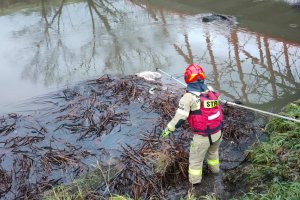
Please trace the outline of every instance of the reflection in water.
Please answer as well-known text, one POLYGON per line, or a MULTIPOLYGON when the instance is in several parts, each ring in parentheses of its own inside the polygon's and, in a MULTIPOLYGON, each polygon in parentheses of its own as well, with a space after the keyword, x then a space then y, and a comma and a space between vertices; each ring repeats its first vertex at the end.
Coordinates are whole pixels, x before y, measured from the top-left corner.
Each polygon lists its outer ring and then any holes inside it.
POLYGON ((300 2, 300 0, 276 0, 278 1, 282 1, 286 2, 290 4, 299 4, 300 2))
MULTIPOLYGON (((27 21, 22 25, 16 25, 4 32, 10 40, 0 51, 4 52, 4 48, 20 41, 20 45, 10 52, 16 58, 12 61, 3 56, 0 58, 6 62, 5 68, 17 66, 16 71, 22 71, 22 81, 30 80, 38 85, 52 86, 66 84, 107 73, 131 74, 139 71, 152 70, 159 67, 171 73, 181 74, 187 64, 194 62, 203 65, 207 74, 207 81, 222 92, 223 96, 233 100, 241 100, 249 105, 271 109, 274 105, 279 107, 299 96, 300 77, 299 73, 300 57, 300 45, 277 39, 228 25, 215 23, 205 25, 201 21, 201 15, 191 16, 155 8, 148 4, 142 4, 139 0, 121 1, 99 0, 87 0, 71 4, 67 0, 54 1, 58 4, 54 8, 48 0, 43 0, 38 4, 42 7, 39 12, 34 12, 29 15, 20 14, 13 16, 14 20, 27 21)), ((6 21, 12 20, 10 16, 2 16, 0 20, 0 27, 6 21)), ((1 72, 1 76, 5 76, 5 72, 1 72)))
MULTIPOLYGON (((103 30, 97 30, 96 22, 97 23, 101 22, 103 26, 99 28, 105 28, 104 32, 109 34, 113 40, 116 48, 118 48, 118 39, 115 34, 111 32, 110 16, 114 19, 120 19, 122 14, 109 2, 102 0, 92 1, 94 0, 87 0, 86 3, 88 9, 86 10, 89 14, 91 23, 91 31, 92 33, 87 40, 80 45, 80 57, 82 61, 79 61, 79 63, 73 64, 74 58, 74 49, 70 48, 66 37, 61 29, 68 29, 75 23, 74 19, 70 18, 69 24, 65 25, 63 20, 67 15, 62 12, 67 12, 67 8, 64 9, 66 1, 62 0, 59 5, 58 9, 49 9, 48 7, 47 0, 41 0, 41 13, 44 30, 43 36, 40 41, 37 42, 35 53, 31 62, 26 67, 22 76, 35 81, 40 78, 44 81, 45 85, 49 85, 63 81, 64 77, 66 73, 71 77, 75 74, 78 68, 83 68, 88 73, 92 68, 96 68, 96 62, 95 58, 98 54, 96 45, 99 45, 99 39, 96 38, 96 34, 103 30), (105 15, 100 13, 106 13, 105 15)), ((116 58, 121 55, 115 54, 116 58)), ((86 5, 80 5, 81 8, 86 5)), ((71 41, 76 43, 78 41, 71 41)))
MULTIPOLYGON (((236 28, 235 30, 234 28, 231 33, 231 41, 234 47, 234 54, 236 62, 236 66, 238 71, 240 82, 241 80, 242 87, 241 89, 243 96, 239 96, 239 98, 243 101, 247 101, 245 102, 249 103, 249 100, 247 94, 246 87, 247 89, 247 84, 246 84, 244 79, 244 75, 241 62, 239 48, 239 41, 236 28)), ((239 93, 240 92, 237 92, 237 96, 239 93)))
MULTIPOLYGON (((274 39, 254 33, 247 32, 235 28, 231 30, 230 43, 227 45, 233 46, 233 50, 228 52, 229 56, 233 55, 234 62, 229 66, 224 66, 220 65, 221 69, 227 68, 231 69, 231 74, 237 73, 239 75, 233 79, 229 79, 229 82, 234 83, 230 86, 236 90, 235 99, 241 99, 249 104, 260 104, 270 102, 264 106, 271 108, 274 106, 271 100, 278 100, 274 103, 278 104, 280 98, 283 102, 295 100, 295 99, 299 98, 299 87, 300 77, 298 65, 300 52, 299 45, 294 45, 287 42, 274 39), (290 65, 290 60, 293 60, 293 66, 290 65), (242 97, 238 95, 242 93, 242 97)), ((228 91, 227 85, 223 83, 221 87, 222 89, 228 91)), ((213 70, 213 74, 218 74, 218 70, 213 70)), ((225 37, 220 35, 217 37, 225 37)))
MULTIPOLYGON (((208 78, 209 82, 217 88, 226 96, 231 99, 240 100, 248 104, 255 104, 257 108, 259 104, 264 104, 263 107, 270 109, 274 108, 274 102, 279 108, 285 105, 287 101, 291 101, 300 98, 299 93, 300 77, 298 65, 300 64, 300 48, 299 44, 295 44, 282 40, 268 37, 267 35, 262 36, 261 34, 246 31, 237 27, 233 27, 229 29, 229 34, 224 34, 225 30, 222 31, 211 28, 208 32, 207 28, 202 35, 198 34, 197 37, 201 37, 205 38, 206 45, 207 49, 202 51, 204 54, 200 59, 194 59, 193 52, 189 36, 194 37, 192 33, 183 32, 184 41, 173 45, 178 54, 183 57, 186 63, 196 62, 201 63, 205 63, 205 67, 211 66, 208 78), (219 45, 219 41, 230 41, 227 43, 222 43, 222 53, 218 52, 216 56, 214 53, 214 46, 219 45), (293 66, 290 65, 290 60, 293 60, 293 66), (214 40, 211 39, 211 34, 214 35, 214 40), (187 53, 183 52, 185 48, 187 53)), ((199 43, 195 45, 203 45, 203 43, 199 43)), ((156 21, 159 17, 155 16, 156 21)))
POLYGON ((219 74, 217 66, 215 60, 212 48, 212 46, 209 33, 206 32, 206 37, 207 49, 209 53, 210 61, 210 62, 212 66, 213 72, 214 70, 213 76, 213 80, 215 81, 213 81, 216 88, 222 88, 220 87, 219 78, 219 74))
POLYGON ((193 55, 192 52, 191 47, 189 41, 188 35, 185 32, 184 36, 185 40, 185 46, 188 52, 187 56, 184 52, 178 45, 174 44, 174 47, 175 49, 178 53, 180 55, 183 57, 186 63, 194 63, 193 55))

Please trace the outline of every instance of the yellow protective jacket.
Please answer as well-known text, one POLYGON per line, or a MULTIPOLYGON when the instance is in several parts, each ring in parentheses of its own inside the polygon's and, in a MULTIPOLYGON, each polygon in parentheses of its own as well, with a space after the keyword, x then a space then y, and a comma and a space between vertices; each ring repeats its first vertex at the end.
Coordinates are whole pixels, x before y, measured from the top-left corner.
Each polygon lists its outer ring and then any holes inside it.
MULTIPOLYGON (((190 113, 190 111, 200 110, 201 103, 198 96, 200 95, 200 92, 195 93, 194 91, 192 95, 192 93, 188 92, 189 93, 185 93, 181 98, 179 102, 179 105, 175 115, 171 121, 169 122, 167 126, 169 130, 174 131, 175 129, 180 127, 183 122, 187 119, 190 113)), ((217 133, 212 135, 212 142, 213 142, 219 139, 221 135, 221 131, 220 131, 217 133)), ((208 88, 209 90, 213 90, 209 85, 208 88)), ((208 92, 208 90, 203 93, 208 92)), ((207 138, 204 136, 203 136, 203 137, 207 138)))

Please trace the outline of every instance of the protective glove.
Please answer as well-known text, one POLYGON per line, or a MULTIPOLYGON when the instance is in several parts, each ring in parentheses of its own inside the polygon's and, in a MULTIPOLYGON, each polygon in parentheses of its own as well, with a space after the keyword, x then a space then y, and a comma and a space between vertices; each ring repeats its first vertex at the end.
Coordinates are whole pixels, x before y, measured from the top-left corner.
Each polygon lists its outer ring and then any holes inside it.
POLYGON ((161 136, 164 140, 165 138, 173 131, 169 130, 169 128, 166 128, 162 131, 161 136))

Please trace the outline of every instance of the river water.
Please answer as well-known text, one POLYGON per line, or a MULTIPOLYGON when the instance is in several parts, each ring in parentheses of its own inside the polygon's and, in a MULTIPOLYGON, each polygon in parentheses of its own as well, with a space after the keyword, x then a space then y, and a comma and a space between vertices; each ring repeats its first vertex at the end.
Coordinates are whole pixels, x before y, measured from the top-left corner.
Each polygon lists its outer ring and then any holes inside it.
POLYGON ((0 113, 17 111, 19 104, 32 98, 73 84, 79 81, 98 77, 104 74, 130 74, 160 68, 182 80, 182 75, 185 68, 189 63, 196 63, 202 65, 206 73, 207 82, 219 90, 225 99, 241 101, 250 106, 270 111, 277 112, 281 107, 294 100, 300 98, 300 16, 299 1, 251 0, 236 1, 206 0, 199 1, 189 0, 176 0, 172 1, 164 0, 87 0, 83 1, 51 0, 25 0, 21 2, 13 0, 1 0, 0 5, 0 89, 1 93, 0 104, 0 113), (235 16, 231 22, 219 20, 207 23, 202 22, 202 17, 215 13, 235 16))

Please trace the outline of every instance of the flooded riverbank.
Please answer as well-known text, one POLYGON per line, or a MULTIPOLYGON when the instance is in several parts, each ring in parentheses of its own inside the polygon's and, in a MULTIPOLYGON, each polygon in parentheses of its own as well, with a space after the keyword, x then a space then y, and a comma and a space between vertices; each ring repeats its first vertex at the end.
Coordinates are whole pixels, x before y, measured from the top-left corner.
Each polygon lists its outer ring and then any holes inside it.
MULTIPOLYGON (((184 91, 173 85, 163 85, 158 82, 147 82, 143 79, 132 76, 122 77, 114 77, 105 76, 101 78, 81 83, 74 87, 36 99, 33 104, 37 106, 42 105, 41 109, 30 111, 23 115, 11 114, 1 117, 0 163, 1 167, 1 176, 5 177, 1 182, 1 198, 6 199, 16 199, 20 198, 39 199, 44 192, 59 184, 69 184, 75 179, 94 169, 94 165, 98 162, 102 165, 109 165, 120 164, 125 167, 120 176, 111 182, 109 190, 113 194, 127 194, 137 199, 143 197, 173 195, 168 193, 167 187, 173 187, 174 181, 179 180, 183 181, 183 187, 175 189, 181 191, 178 195, 182 196, 186 195, 188 183, 187 176, 187 170, 188 148, 191 135, 187 124, 181 129, 164 142, 159 138, 160 132, 174 114, 180 95, 184 91), (173 163, 163 174, 155 173, 155 164, 149 160, 156 160, 159 152, 164 152, 172 158, 169 164, 173 163), (154 95, 149 92, 149 88, 156 88, 154 95), (153 180, 152 184, 145 185, 149 180, 153 180), (178 172, 177 178, 170 175, 178 172), (161 187, 165 188, 162 192, 161 187)), ((221 147, 222 170, 228 170, 236 167, 246 159, 243 153, 261 134, 261 124, 254 124, 255 114, 224 106, 225 123, 224 130, 224 141, 221 147)), ((98 191, 97 196, 109 195, 98 191)), ((216 183, 221 185, 223 190, 222 178, 216 183)), ((223 195, 225 191, 218 191, 223 195)), ((209 173, 204 169, 204 174, 209 173)), ((215 184, 213 178, 211 184, 215 184)), ((201 192, 209 192, 205 190, 201 192)))
MULTIPOLYGON (((111 194, 129 195, 135 198, 155 196, 180 198, 186 196, 187 191, 186 164, 188 144, 190 137, 188 126, 170 137, 164 144, 158 136, 174 112, 179 96, 185 90, 175 85, 165 83, 170 81, 164 76, 162 82, 148 82, 133 75, 138 72, 160 68, 182 81, 184 68, 191 63, 201 64, 206 74, 206 81, 221 93, 222 98, 232 101, 239 101, 248 106, 277 113, 287 104, 300 98, 300 70, 299 12, 297 2, 285 1, 216 1, 215 5, 208 1, 188 1, 98 0, 71 1, 65 0, 26 0, 22 1, 4 0, 0 2, 0 58, 1 62, 0 69, 0 166, 0 195, 1 199, 39 198, 53 187, 62 184, 69 185, 75 179, 94 170, 97 160, 103 165, 108 166, 120 163, 124 167, 118 178, 108 186, 98 186, 90 191, 87 197, 106 197, 111 194), (165 157, 179 157, 171 162, 176 168, 168 168, 164 176, 155 173, 155 166, 150 161, 157 161, 157 152, 164 152, 165 157), (148 190, 143 190, 144 183, 152 179, 158 182, 146 184, 148 190), (173 187, 176 180, 184 183, 182 187, 173 187)), ((225 115, 224 140, 222 147, 222 174, 213 178, 206 169, 204 173, 209 184, 198 192, 198 196, 207 194, 213 191, 218 198, 229 198, 244 193, 244 187, 238 188, 223 180, 224 174, 247 161, 244 151, 249 148, 261 134, 262 123, 255 114, 224 106, 225 115)))

